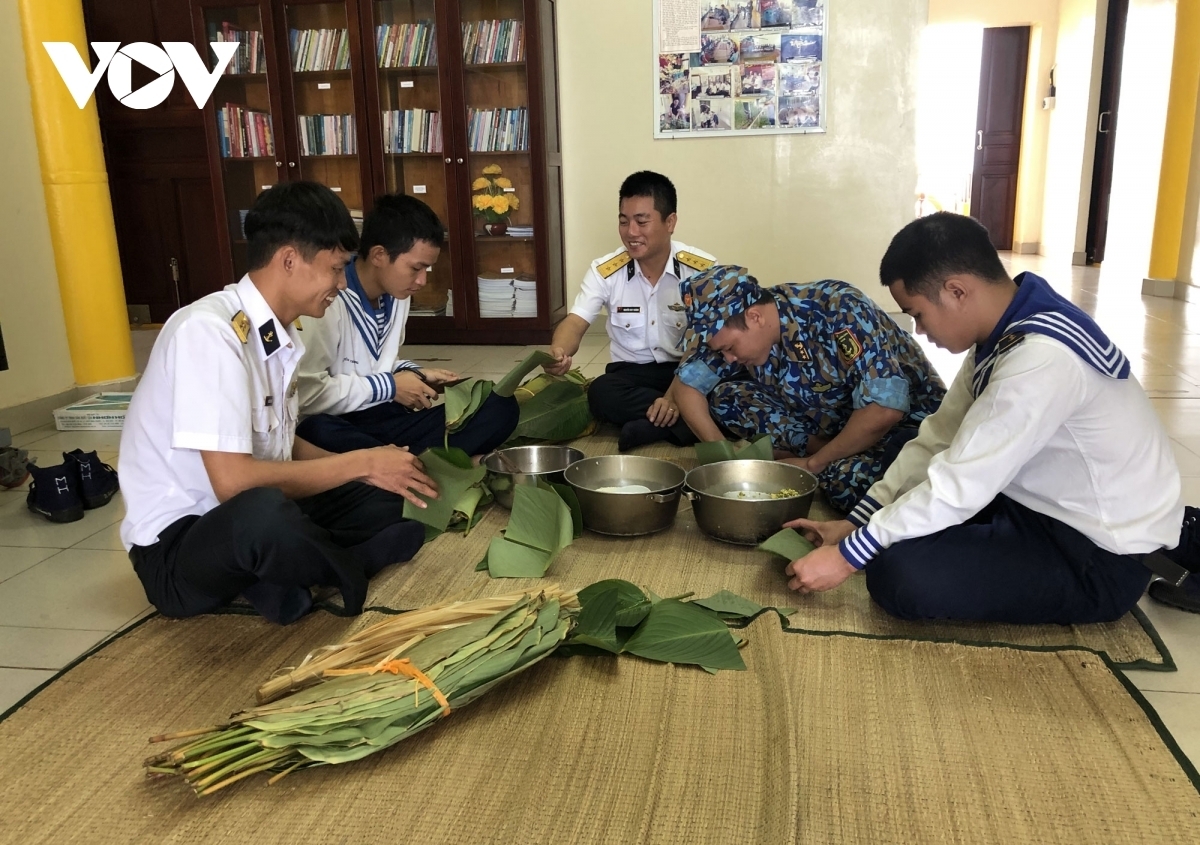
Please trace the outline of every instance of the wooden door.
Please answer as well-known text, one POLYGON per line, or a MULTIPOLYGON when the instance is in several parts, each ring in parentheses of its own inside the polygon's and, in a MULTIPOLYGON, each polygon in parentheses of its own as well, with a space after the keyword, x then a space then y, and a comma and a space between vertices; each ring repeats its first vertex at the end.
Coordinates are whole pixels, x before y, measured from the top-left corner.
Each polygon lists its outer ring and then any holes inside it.
POLYGON ((1115 148, 1123 51, 1130 0, 1109 0, 1101 85, 1099 97, 1099 109, 1086 243, 1086 257, 1089 265, 1103 261, 1107 234, 1115 148))
MULTIPOLYGON (((222 272, 214 200, 210 186, 203 111, 197 109, 185 87, 177 82, 164 104, 146 111, 127 108, 114 98, 103 80, 96 94, 126 300, 133 313, 160 323, 178 308, 228 283, 228 273, 222 272)), ((118 4, 104 0, 86 0, 84 8, 88 41, 148 42, 193 41, 192 21, 187 3, 180 0, 127 0, 118 4)), ((155 77, 149 70, 134 62, 133 83, 135 90, 155 77)))
POLYGON ((982 67, 978 106, 976 145, 972 183, 971 214, 988 229, 993 244, 999 251, 1012 249, 1030 30, 1025 26, 984 29, 982 67))

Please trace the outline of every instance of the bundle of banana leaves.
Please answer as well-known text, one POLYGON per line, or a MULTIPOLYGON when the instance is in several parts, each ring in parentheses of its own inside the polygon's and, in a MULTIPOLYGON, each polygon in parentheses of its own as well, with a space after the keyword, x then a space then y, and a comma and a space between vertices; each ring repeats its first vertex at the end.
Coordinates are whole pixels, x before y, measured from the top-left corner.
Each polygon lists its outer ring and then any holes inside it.
POLYGON ((186 740, 183 744, 145 761, 149 775, 182 777, 199 795, 208 795, 259 772, 274 772, 271 783, 300 768, 354 761, 389 747, 425 729, 551 653, 566 638, 580 606, 575 595, 552 586, 535 595, 517 594, 476 601, 445 603, 398 616, 367 629, 344 642, 317 650, 295 669, 267 682, 258 691, 259 706, 233 715, 227 724, 152 738, 152 742, 186 740))

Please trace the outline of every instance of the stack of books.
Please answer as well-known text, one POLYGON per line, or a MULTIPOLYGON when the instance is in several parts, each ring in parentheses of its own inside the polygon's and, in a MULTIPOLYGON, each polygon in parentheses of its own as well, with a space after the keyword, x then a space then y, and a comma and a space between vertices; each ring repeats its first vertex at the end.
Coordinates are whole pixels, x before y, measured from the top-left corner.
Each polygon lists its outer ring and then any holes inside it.
POLYGON ((302 156, 327 155, 357 155, 357 142, 354 115, 318 115, 299 115, 301 152, 302 156))
POLYGON ((347 29, 294 30, 289 31, 289 38, 293 60, 293 71, 299 72, 314 71, 343 70, 349 68, 349 41, 347 29))
POLYGON ((532 238, 534 233, 532 226, 517 226, 509 225, 506 232, 507 236, 518 238, 532 238))
POLYGON ((508 63, 523 62, 525 58, 523 21, 518 20, 479 20, 462 24, 464 60, 469 64, 508 63))
POLYGON ((224 73, 235 75, 265 73, 265 43, 261 32, 254 30, 243 30, 228 22, 222 22, 219 26, 215 21, 208 24, 209 42, 236 42, 242 45, 225 69, 224 73))
POLYGON ((439 112, 420 109, 383 111, 383 121, 385 152, 391 154, 399 154, 417 152, 442 152, 442 136, 441 117, 439 112))
POLYGON ((528 124, 528 110, 523 107, 518 108, 468 109, 469 151, 474 152, 511 152, 528 150, 529 137, 528 124))
POLYGON ((358 232, 361 235, 363 228, 363 210, 355 208, 348 208, 352 220, 355 225, 358 232))
POLYGON ((381 68, 437 66, 436 29, 434 24, 428 21, 421 21, 414 24, 387 24, 376 27, 376 52, 381 68))
POLYGON ((519 318, 536 318, 538 314, 537 303, 537 290, 536 281, 528 276, 521 275, 514 282, 515 296, 513 316, 519 318))
POLYGON ((480 275, 478 281, 480 318, 507 318, 512 317, 515 309, 515 291, 512 277, 480 275))
POLYGON ((270 114, 262 112, 257 112, 236 104, 227 104, 218 111, 217 127, 222 158, 240 158, 270 156, 275 156, 275 147, 270 114))
POLYGON ((422 317, 429 317, 442 316, 446 315, 446 306, 435 307, 431 305, 418 305, 414 303, 409 312, 409 316, 422 317))

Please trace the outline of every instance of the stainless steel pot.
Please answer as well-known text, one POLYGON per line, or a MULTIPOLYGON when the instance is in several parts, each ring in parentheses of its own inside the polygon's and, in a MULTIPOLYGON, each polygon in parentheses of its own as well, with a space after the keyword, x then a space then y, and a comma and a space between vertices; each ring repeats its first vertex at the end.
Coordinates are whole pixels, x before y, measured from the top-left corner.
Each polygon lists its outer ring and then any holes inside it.
POLYGON ((566 480, 574 489, 580 504, 584 526, 597 533, 620 536, 637 536, 664 530, 674 522, 685 478, 685 471, 671 462, 640 456, 614 455, 586 459, 573 463, 564 474, 566 480), (624 493, 618 492, 602 492, 602 488, 617 488, 635 485, 645 487, 649 492, 624 493))
POLYGON ((687 473, 685 494, 691 502, 698 526, 706 534, 716 539, 735 544, 756 545, 778 531, 786 521, 808 516, 818 480, 812 473, 792 465, 770 461, 748 460, 730 460, 698 467, 687 473), (781 498, 757 498, 763 494, 772 495, 786 489, 795 490, 798 495, 781 498))
POLYGON ((501 506, 511 510, 516 486, 525 485, 536 486, 539 480, 555 483, 564 483, 563 472, 573 463, 584 458, 584 453, 577 449, 558 445, 536 445, 510 448, 494 451, 484 458, 483 463, 487 471, 485 482, 501 506))

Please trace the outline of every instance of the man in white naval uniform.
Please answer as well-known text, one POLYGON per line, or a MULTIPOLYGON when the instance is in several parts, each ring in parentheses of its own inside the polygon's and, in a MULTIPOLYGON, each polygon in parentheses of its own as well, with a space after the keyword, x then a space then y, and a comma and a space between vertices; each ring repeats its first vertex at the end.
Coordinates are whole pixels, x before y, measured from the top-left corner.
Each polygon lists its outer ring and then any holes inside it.
POLYGON ((944 212, 912 222, 895 237, 881 263, 880 277, 920 332, 951 352, 971 351, 942 404, 844 522, 794 522, 822 545, 814 552, 787 565, 791 588, 806 592, 832 589, 862 569, 872 598, 890 613, 905 618, 1068 624, 1113 621, 1131 609, 1146 589, 1158 549, 1195 553, 1181 544, 1181 481, 1168 438, 1125 357, 1091 318, 1030 272, 1010 280, 983 226, 972 219, 944 212))
MULTIPOLYGON (((300 368, 299 387, 302 420, 297 435, 327 450, 338 453, 388 444, 407 448, 415 455, 446 440, 445 405, 432 406, 439 388, 459 378, 455 372, 421 366, 400 357, 412 295, 426 284, 428 272, 437 261, 444 241, 444 226, 432 209, 415 197, 399 194, 380 197, 365 219, 359 252, 346 267, 347 285, 321 319, 304 322, 306 349, 300 368)), ((507 440, 518 423, 519 407, 514 398, 491 394, 464 428, 449 435, 449 444, 475 456, 488 453, 507 440)))
POLYGON ((681 357, 687 321, 679 283, 713 266, 716 260, 707 253, 671 239, 677 223, 677 193, 671 181, 661 174, 643 170, 628 177, 619 190, 619 233, 624 247, 592 262, 570 314, 555 328, 550 351, 557 361, 544 368, 551 374, 561 374, 570 369, 583 337, 592 322, 606 309, 611 360, 604 374, 589 384, 589 405, 596 419, 620 426, 619 450, 623 451, 663 439, 685 446, 697 440, 680 416, 674 394, 676 368, 681 357))
POLYGON ((309 182, 284 183, 261 193, 246 219, 249 273, 237 283, 177 311, 163 327, 130 405, 121 438, 122 468, 120 483, 128 511, 120 535, 151 603, 166 616, 183 617, 209 612, 242 594, 268 619, 286 625, 312 608, 311 587, 338 587, 349 613, 361 612, 369 578, 388 564, 412 558, 424 539, 423 525, 403 518, 404 499, 420 504, 418 493, 436 496, 436 489, 413 454, 391 446, 334 455, 294 436, 298 415, 296 371, 304 350, 298 318, 320 316, 345 286, 344 268, 358 237, 346 207, 327 187, 309 182))

